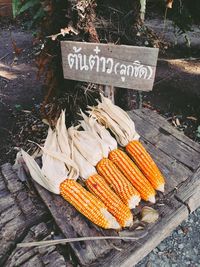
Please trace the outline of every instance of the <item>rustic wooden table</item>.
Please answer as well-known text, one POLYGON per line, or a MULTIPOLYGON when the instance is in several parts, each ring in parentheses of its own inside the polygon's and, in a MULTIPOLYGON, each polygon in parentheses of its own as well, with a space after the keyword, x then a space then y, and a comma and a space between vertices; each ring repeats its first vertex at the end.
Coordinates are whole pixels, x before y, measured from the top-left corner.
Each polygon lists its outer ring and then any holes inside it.
MULTIPOLYGON (((145 237, 135 241, 103 240, 71 243, 70 245, 81 266, 128 267, 132 267, 144 257, 175 229, 193 211, 200 205, 200 145, 191 140, 173 127, 162 117, 153 111, 146 109, 131 111, 129 114, 135 122, 137 130, 141 136, 143 143, 158 165, 166 178, 166 188, 165 193, 157 195, 157 201, 154 206, 159 212, 160 216, 158 221, 154 224, 148 226, 145 237)), ((36 190, 46 205, 57 225, 65 237, 95 236, 112 235, 118 235, 117 231, 103 230, 95 226, 86 219, 80 214, 69 204, 59 196, 53 195, 35 183, 36 190)), ((9 176, 8 169, 12 167, 8 164, 2 167, 2 173, 4 178, 9 176)), ((41 221, 44 215, 39 207, 40 213, 37 214, 37 221, 41 221)), ((30 210, 28 216, 35 216, 30 210)), ((135 232, 131 232, 127 234, 134 236, 135 232)), ((0 228, 2 237, 4 228, 0 228)), ((6 219, 2 227, 6 227, 6 219)), ((30 220, 32 225, 35 223, 30 220)), ((4 198, 1 198, 4 204, 4 198)), ((9 219, 14 221, 11 217, 9 219)))

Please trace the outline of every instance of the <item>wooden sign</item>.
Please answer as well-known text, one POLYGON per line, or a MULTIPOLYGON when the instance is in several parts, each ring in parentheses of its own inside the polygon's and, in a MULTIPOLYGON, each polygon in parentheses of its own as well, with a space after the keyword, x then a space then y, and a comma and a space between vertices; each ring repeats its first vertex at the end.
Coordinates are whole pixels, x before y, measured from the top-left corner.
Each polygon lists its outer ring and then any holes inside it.
POLYGON ((157 48, 138 47, 130 46, 109 44, 89 43, 66 41, 62 41, 61 46, 63 66, 64 78, 69 79, 95 83, 139 90, 147 91, 152 90, 155 75, 158 52, 157 48))

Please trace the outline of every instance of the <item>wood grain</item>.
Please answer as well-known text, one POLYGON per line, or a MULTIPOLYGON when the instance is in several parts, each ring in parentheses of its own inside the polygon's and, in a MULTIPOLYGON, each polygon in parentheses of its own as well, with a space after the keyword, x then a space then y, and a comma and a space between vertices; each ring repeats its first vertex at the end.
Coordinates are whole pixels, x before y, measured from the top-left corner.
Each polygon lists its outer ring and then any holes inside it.
POLYGON ((188 178, 185 182, 180 185, 175 196, 176 198, 186 204, 190 212, 192 212, 200 206, 200 168, 198 168, 196 172, 188 178))
POLYGON ((62 41, 61 43, 62 59, 64 78, 69 79, 95 83, 139 90, 147 91, 152 90, 155 75, 158 53, 158 49, 156 48, 138 47, 121 45, 77 42, 69 41, 62 41), (81 70, 80 63, 80 59, 83 63, 83 55, 85 55, 85 60, 81 70), (140 69, 139 71, 138 66, 134 61, 139 61, 140 69), (105 66, 102 64, 106 60, 105 66), (77 59, 77 65, 75 64, 77 59), (134 71, 132 68, 134 65, 134 71), (133 70, 133 75, 131 74, 133 70))
POLYGON ((181 183, 186 180, 189 176, 193 174, 193 172, 188 168, 178 161, 162 151, 150 143, 150 142, 142 140, 142 142, 144 146, 150 154, 163 174, 166 180, 165 190, 164 195, 166 195, 175 189, 181 183))
POLYGON ((106 267, 128 267, 133 266, 137 263, 143 258, 153 249, 174 230, 183 220, 187 218, 188 213, 187 207, 173 198, 169 200, 165 199, 165 205, 162 207, 156 209, 159 211, 160 216, 159 221, 153 225, 149 225, 148 234, 147 236, 137 242, 134 242, 124 245, 123 251, 111 254, 102 262, 101 266, 106 267))
POLYGON ((3 266, 4 262, 8 258, 11 251, 15 246, 17 242, 21 239, 31 226, 43 219, 44 217, 48 218, 46 209, 43 203, 39 199, 36 195, 28 193, 24 184, 19 180, 17 175, 13 170, 11 164, 8 163, 1 166, 0 177, 0 247, 1 245, 0 254, 0 265, 3 266))
POLYGON ((134 113, 139 115, 142 119, 143 117, 144 122, 147 121, 152 124, 152 125, 158 129, 161 129, 169 135, 172 135, 178 140, 185 144, 186 144, 195 150, 200 153, 200 144, 194 141, 179 131, 169 123, 165 120, 167 119, 159 115, 156 111, 152 111, 146 108, 144 108, 142 109, 134 110, 134 113))
MULTIPOLYGON (((159 124, 159 120, 161 116, 157 115, 157 120, 155 117, 154 123, 148 121, 148 118, 152 112, 150 109, 144 120, 141 111, 136 111, 129 113, 130 117, 132 118, 136 125, 136 129, 141 136, 146 140, 147 140, 158 149, 162 151, 166 154, 173 158, 177 161, 181 163, 193 171, 198 167, 200 163, 199 158, 200 160, 200 153, 198 144, 195 145, 195 142, 192 147, 191 142, 188 146, 187 141, 187 137, 181 139, 183 140, 178 139, 176 135, 171 133, 163 128, 158 126, 159 124)), ((166 124, 170 124, 167 121, 166 124)))
MULTIPOLYGON (((49 192, 38 184, 34 182, 36 189, 51 213, 55 221, 65 237, 75 237, 82 236, 80 237, 91 236, 95 236, 102 235, 103 232, 100 228, 96 227, 90 222, 73 207, 61 197, 57 195, 53 194, 49 192)), ((113 249, 112 244, 110 246, 108 241, 104 240, 96 240, 98 241, 78 242, 72 243, 70 244, 80 263, 80 264, 85 265, 90 264, 96 260, 100 257, 102 257, 106 254, 113 249)), ((112 231, 104 231, 109 234, 112 233, 116 235, 116 232, 112 231)))
MULTIPOLYGON (((13 267, 17 266, 30 267, 36 266, 35 267, 51 266, 58 267, 67 267, 67 265, 64 258, 59 252, 56 246, 48 246, 50 247, 37 248, 39 247, 33 248, 15 248, 12 252, 7 261, 4 265, 4 267, 13 267)), ((33 226, 28 232, 22 242, 30 242, 37 241, 50 238, 50 235, 48 227, 44 222, 42 222, 37 225, 33 226)))

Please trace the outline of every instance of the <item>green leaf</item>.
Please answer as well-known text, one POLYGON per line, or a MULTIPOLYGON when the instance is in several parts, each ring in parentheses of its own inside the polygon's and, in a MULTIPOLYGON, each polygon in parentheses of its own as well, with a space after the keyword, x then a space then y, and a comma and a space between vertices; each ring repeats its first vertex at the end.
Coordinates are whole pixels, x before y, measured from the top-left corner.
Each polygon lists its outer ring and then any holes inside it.
POLYGON ((15 19, 17 15, 20 8, 21 4, 20 0, 12 0, 12 6, 13 16, 15 19))
POLYGON ((38 10, 33 18, 33 22, 34 21, 44 16, 45 13, 43 8, 42 7, 38 9, 40 10, 38 10))
POLYGON ((196 132, 197 137, 200 138, 200 125, 199 125, 196 132))
POLYGON ((22 106, 20 104, 16 104, 15 107, 18 111, 22 110, 22 106))
POLYGON ((31 8, 41 3, 40 2, 39 0, 30 0, 23 5, 22 6, 18 12, 18 14, 22 13, 30 8, 31 8))

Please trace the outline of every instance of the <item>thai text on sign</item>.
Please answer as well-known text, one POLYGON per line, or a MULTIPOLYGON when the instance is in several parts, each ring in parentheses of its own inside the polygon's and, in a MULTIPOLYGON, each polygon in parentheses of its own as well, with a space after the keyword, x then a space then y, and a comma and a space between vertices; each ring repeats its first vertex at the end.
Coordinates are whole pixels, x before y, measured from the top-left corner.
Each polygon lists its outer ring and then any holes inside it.
POLYGON ((64 78, 102 84, 147 91, 152 89, 154 80, 157 60, 158 53, 158 49, 154 48, 138 47, 120 45, 104 44, 90 43, 76 42, 62 41, 61 43, 63 66, 64 78))

